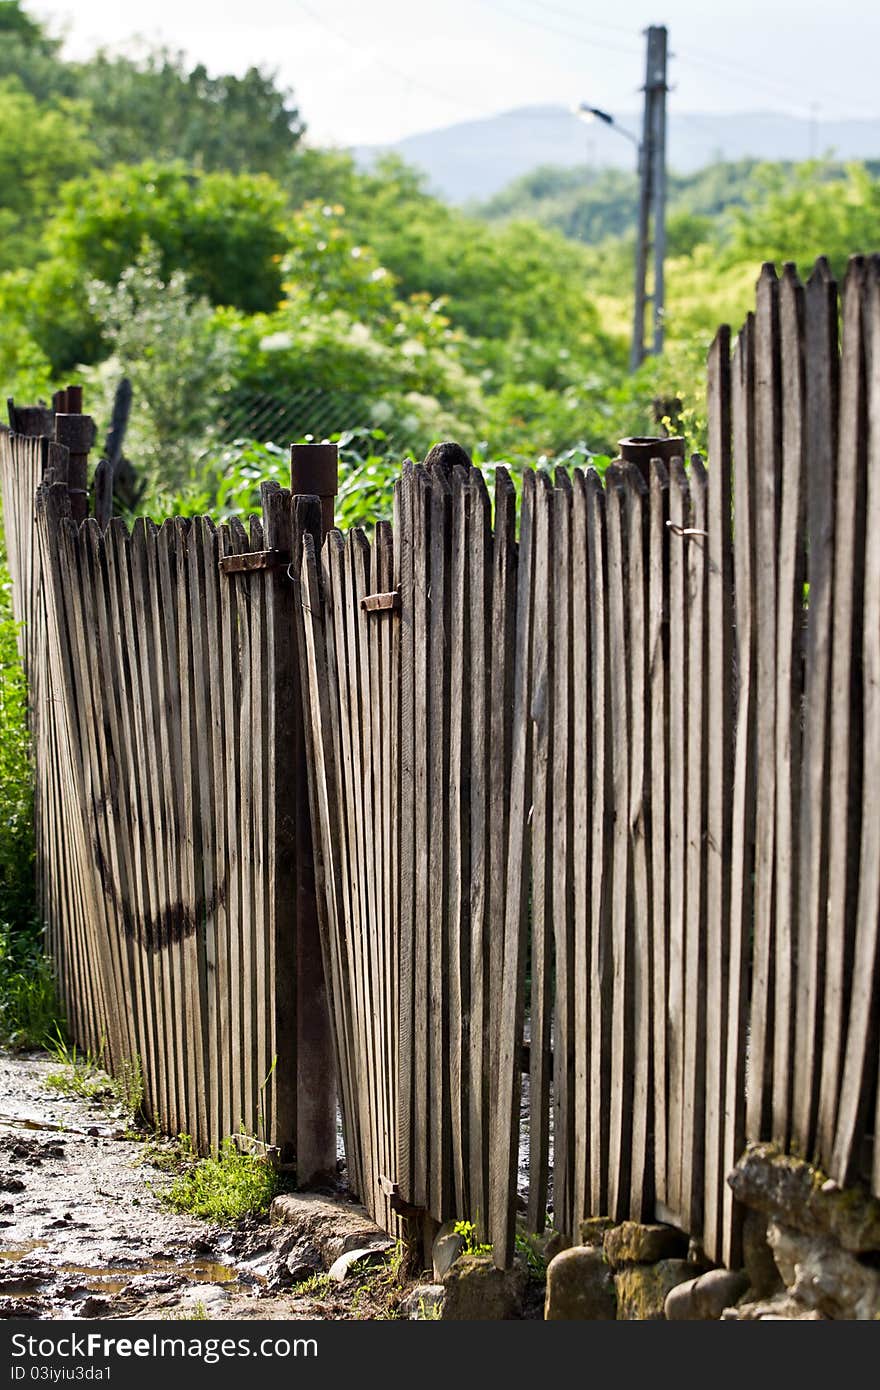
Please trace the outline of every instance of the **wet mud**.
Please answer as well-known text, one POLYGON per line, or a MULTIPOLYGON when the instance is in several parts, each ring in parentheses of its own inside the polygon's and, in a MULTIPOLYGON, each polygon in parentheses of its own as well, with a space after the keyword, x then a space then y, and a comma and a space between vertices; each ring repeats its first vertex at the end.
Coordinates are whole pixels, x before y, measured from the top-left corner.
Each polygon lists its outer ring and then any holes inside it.
POLYGON ((146 1161, 147 1144, 129 1134, 124 1118, 103 1098, 89 1099, 59 1093, 47 1085, 47 1077, 60 1068, 43 1054, 16 1054, 0 1051, 0 1317, 47 1319, 195 1318, 286 1319, 362 1316, 351 1311, 352 1291, 341 1285, 318 1300, 298 1293, 286 1266, 290 1233, 266 1220, 248 1219, 233 1226, 216 1225, 165 1210, 159 1195, 174 1179, 146 1161))

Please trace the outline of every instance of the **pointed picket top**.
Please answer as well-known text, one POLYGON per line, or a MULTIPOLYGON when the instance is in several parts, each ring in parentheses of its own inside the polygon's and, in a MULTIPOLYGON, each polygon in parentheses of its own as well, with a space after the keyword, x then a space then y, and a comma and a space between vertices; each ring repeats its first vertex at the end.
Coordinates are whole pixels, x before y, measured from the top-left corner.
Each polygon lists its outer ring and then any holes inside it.
POLYGON ((814 265, 807 282, 808 286, 812 287, 821 284, 836 284, 836 280, 832 272, 830 265, 826 256, 822 255, 817 258, 814 265))

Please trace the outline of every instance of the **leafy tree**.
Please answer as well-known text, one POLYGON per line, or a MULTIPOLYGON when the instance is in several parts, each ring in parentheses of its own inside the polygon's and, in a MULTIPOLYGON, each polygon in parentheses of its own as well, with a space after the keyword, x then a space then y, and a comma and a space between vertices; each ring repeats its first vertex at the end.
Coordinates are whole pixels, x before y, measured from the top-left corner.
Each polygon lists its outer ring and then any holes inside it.
POLYGON ((188 71, 182 56, 161 48, 139 61, 98 53, 92 60, 74 68, 78 92, 92 107, 94 132, 102 164, 181 161, 201 171, 264 172, 280 178, 286 174, 304 128, 291 91, 278 87, 274 75, 252 66, 242 77, 226 74, 211 78, 202 64, 188 71))
POLYGON ((88 110, 80 103, 63 101, 54 106, 40 103, 15 80, 0 81, 0 270, 33 263, 38 254, 41 232, 59 185, 87 170, 95 152, 88 135, 88 110))
MULTIPOLYGON (((173 492, 191 483, 198 472, 198 454, 205 444, 227 381, 228 354, 224 337, 215 330, 212 310, 206 299, 193 297, 181 270, 163 278, 160 250, 146 240, 133 264, 125 269, 115 287, 93 281, 90 287, 91 308, 112 353, 90 381, 107 396, 123 374, 132 381, 133 408, 126 439, 126 452, 155 494, 173 492)), ((104 401, 98 411, 109 419, 109 400, 104 401)))
POLYGON ((281 295, 281 256, 285 248, 283 192, 267 175, 200 174, 181 166, 150 163, 132 168, 124 167, 67 183, 59 200, 58 211, 46 226, 44 245, 47 256, 28 277, 0 280, 0 304, 19 317, 57 373, 65 373, 75 365, 97 361, 102 351, 100 331, 89 306, 86 285, 91 278, 113 285, 137 257, 145 237, 159 249, 163 278, 180 269, 194 294, 250 313, 274 308, 281 295))

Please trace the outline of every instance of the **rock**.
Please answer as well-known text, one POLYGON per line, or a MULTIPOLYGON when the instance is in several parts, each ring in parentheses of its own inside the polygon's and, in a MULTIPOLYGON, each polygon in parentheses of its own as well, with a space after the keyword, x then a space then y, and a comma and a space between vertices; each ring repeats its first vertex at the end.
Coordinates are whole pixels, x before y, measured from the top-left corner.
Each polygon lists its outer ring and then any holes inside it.
POLYGON ((329 1278, 340 1283, 344 1282, 352 1270, 352 1266, 359 1262, 365 1265, 378 1264, 384 1262, 384 1251, 392 1244, 388 1241, 382 1249, 374 1246, 346 1251, 335 1260, 328 1271, 329 1278))
POLYGON ((747 1303, 742 1303, 726 1309, 722 1315, 722 1320, 824 1320, 821 1314, 813 1310, 808 1310, 784 1290, 770 1299, 747 1303))
POLYGON ((725 1269, 712 1269, 671 1289, 665 1300, 664 1311, 667 1320, 720 1320, 725 1309, 733 1305, 745 1292, 748 1286, 748 1276, 742 1271, 729 1271, 725 1269))
POLYGON ((324 1268, 329 1269, 340 1256, 351 1250, 374 1248, 389 1249, 392 1244, 385 1232, 374 1223, 362 1206, 310 1193, 292 1193, 278 1195, 270 1206, 270 1221, 290 1225, 299 1240, 316 1248, 324 1268))
POLYGON ((579 1228, 580 1244, 586 1246, 603 1246, 605 1232, 613 1229, 616 1223, 609 1217, 590 1217, 581 1221, 579 1228))
POLYGON ((442 1317, 442 1312, 445 1290, 443 1284, 419 1284, 402 1299, 400 1305, 400 1312, 402 1316, 411 1320, 434 1320, 442 1317))
POLYGON ((699 1320, 694 1291, 698 1279, 694 1277, 672 1288, 667 1295, 664 1304, 664 1316, 666 1320, 673 1321, 699 1320))
MULTIPOLYGON (((688 1255, 688 1236, 673 1226, 659 1225, 646 1225, 630 1221, 626 1221, 606 1231, 603 1240, 603 1249, 607 1260, 616 1270, 631 1264, 653 1264, 659 1261, 676 1259, 688 1255)), ((691 1268, 688 1278, 694 1273, 691 1268)))
POLYGON ((548 1237, 545 1249, 545 1257, 548 1263, 559 1253, 563 1250, 568 1249, 571 1243, 570 1239, 564 1232, 551 1229, 548 1233, 548 1237))
POLYGON ((464 1237, 455 1231, 455 1222, 450 1221, 441 1225, 433 1243, 432 1250, 433 1276, 435 1284, 440 1284, 445 1274, 464 1249, 464 1237))
POLYGON ((601 1250, 595 1246, 577 1246, 563 1251, 554 1257, 548 1266, 544 1316, 545 1320, 612 1320, 616 1319, 617 1299, 613 1273, 601 1250))
POLYGON ((828 1176, 812 1165, 782 1152, 777 1144, 750 1143, 732 1173, 728 1174, 728 1183, 739 1201, 781 1223, 810 1235, 833 1237, 847 1250, 858 1253, 880 1249, 880 1201, 856 1186, 841 1190, 836 1183, 829 1186, 828 1176))
POLYGON ((617 1295, 617 1320, 663 1320, 666 1297, 676 1285, 690 1281, 693 1277, 692 1267, 683 1259, 668 1259, 649 1265, 629 1265, 615 1275, 617 1295))
POLYGON ((453 1264, 443 1280, 444 1293, 443 1320, 499 1320, 517 1318, 520 1314, 527 1280, 524 1271, 519 1264, 508 1270, 498 1270, 488 1256, 461 1255, 453 1264))
POLYGON ((78 1314, 80 1318, 97 1318, 106 1316, 110 1308, 110 1300, 105 1297, 90 1295, 79 1305, 78 1314))
POLYGON ((753 1296, 752 1302, 772 1297, 784 1287, 770 1247, 767 1241, 767 1218, 756 1210, 747 1210, 742 1228, 742 1258, 753 1296))
POLYGON ((804 1308, 818 1312, 829 1319, 872 1320, 880 1316, 880 1271, 857 1260, 854 1255, 826 1237, 813 1237, 773 1221, 768 1228, 768 1237, 778 1269, 792 1298, 804 1308))
POLYGON ((291 1249, 286 1253, 285 1266, 293 1282, 301 1281, 322 1268, 322 1260, 317 1248, 309 1242, 297 1241, 291 1249))

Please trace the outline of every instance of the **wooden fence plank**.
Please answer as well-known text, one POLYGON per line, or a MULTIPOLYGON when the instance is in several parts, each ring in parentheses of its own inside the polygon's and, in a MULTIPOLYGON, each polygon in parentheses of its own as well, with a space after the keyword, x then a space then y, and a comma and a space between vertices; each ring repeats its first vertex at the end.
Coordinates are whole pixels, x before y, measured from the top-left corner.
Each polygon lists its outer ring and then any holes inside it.
POLYGON ((450 1172, 451 1143, 447 1065, 449 1042, 449 1024, 447 1004, 448 959, 446 937, 448 895, 449 678, 451 490, 443 471, 434 469, 431 478, 430 582, 428 620, 428 701, 426 731, 428 739, 429 851, 428 875, 429 935, 425 1002, 429 1025, 428 1093, 430 1098, 429 1150, 429 1211, 440 1222, 452 1216, 450 1172))
POLYGON ((399 717, 395 732, 399 745, 397 792, 399 798, 397 935, 398 941, 398 985, 399 999, 397 1044, 399 1061, 397 1079, 399 1100, 397 1142, 399 1184, 405 1200, 414 1201, 413 1127, 415 1100, 413 1092, 415 1027, 413 1017, 415 900, 415 862, 413 832, 415 820, 415 725, 414 702, 415 641, 415 586, 414 563, 415 531, 415 481, 412 462, 406 461, 395 489, 395 578, 401 601, 399 627, 399 717))
POLYGON ((654 1191, 656 1201, 667 1204, 667 1113, 668 1097, 666 1012, 669 951, 669 887, 668 870, 670 810, 667 793, 669 778, 668 693, 669 681, 669 531, 666 524, 669 516, 669 480, 665 464, 657 458, 651 462, 648 577, 648 645, 650 717, 650 779, 652 923, 651 966, 653 985, 652 1011, 654 1191))
MULTIPOLYGON (((731 816, 730 937, 726 1044, 724 1052, 724 1121, 722 1163, 729 1170, 742 1154, 745 1139, 748 979, 753 909, 756 689, 755 583, 754 464, 754 320, 750 314, 735 344, 731 368, 731 410, 733 430, 734 550, 736 665, 736 729, 731 816)), ((741 1210, 734 1205, 731 1188, 725 1181, 722 1191, 722 1257, 727 1267, 735 1267, 740 1260, 741 1210)))
MULTIPOLYGON (((191 631, 197 619, 198 595, 197 578, 192 572, 195 565, 192 522, 175 521, 177 634, 177 653, 181 701, 182 813, 182 857, 185 919, 180 951, 184 1010, 186 1014, 187 1054, 186 1077, 190 1131, 198 1150, 205 1150, 210 1142, 207 1123, 207 1098, 204 1093, 206 1020, 204 985, 204 945, 200 938, 201 918, 204 908, 198 768, 195 682, 197 674, 193 658, 191 631)), ((246 962, 248 977, 252 970, 252 962, 246 962)))
POLYGON ((633 935, 632 868, 629 837, 629 751, 630 731, 629 708, 630 687, 627 657, 630 638, 630 617, 624 597, 629 588, 628 502, 622 469, 615 463, 606 471, 606 503, 608 559, 608 653, 610 684, 612 811, 611 853, 612 869, 610 950, 612 969, 610 1040, 609 1215, 621 1220, 629 1214, 632 1148, 633 1056, 633 935))
POLYGON ((349 1178, 358 1193, 366 1195, 369 1164, 368 1130, 361 1117, 361 1106, 365 1091, 361 1077, 364 1054, 361 1012, 358 1005, 357 982, 359 897, 357 879, 354 870, 356 850, 353 840, 353 802, 349 789, 351 781, 350 735, 347 727, 348 691, 345 612, 346 594, 345 546, 338 531, 330 531, 325 542, 322 558, 324 600, 325 645, 330 689, 335 693, 329 711, 332 746, 335 751, 334 768, 334 785, 328 789, 328 796, 335 794, 341 874, 341 927, 339 933, 339 973, 345 989, 344 1004, 347 1023, 345 1044, 349 1061, 347 1070, 352 1079, 345 1142, 349 1178))
POLYGON ((706 470, 699 455, 692 456, 689 481, 693 535, 683 539, 688 578, 687 763, 685 985, 683 1015, 683 1079, 680 1209, 687 1230, 701 1234, 704 1164, 705 1057, 703 1041, 708 1021, 706 1010, 706 864, 705 843, 707 776, 705 733, 707 668, 706 569, 707 520, 706 513, 706 470))
POLYGON ((830 739, 830 670, 834 533, 833 479, 837 448, 839 378, 838 291, 825 258, 818 260, 806 286, 804 311, 809 390, 806 394, 806 472, 809 598, 806 643, 802 776, 800 792, 800 834, 797 955, 798 961, 794 1059, 793 1136, 803 1153, 814 1153, 819 1095, 825 927, 828 887, 828 766, 830 739))
POLYGON ((792 265, 786 265, 780 285, 779 300, 781 353, 782 441, 779 511, 778 561, 777 668, 775 877, 774 1044, 772 1104, 774 1133, 787 1143, 790 1135, 792 1097, 797 916, 796 896, 798 875, 796 817, 800 791, 802 696, 802 642, 805 566, 803 289, 792 265))
POLYGON ((428 596, 431 512, 431 485, 423 468, 418 467, 415 474, 413 567, 414 575, 413 618, 413 717, 415 725, 414 765, 414 816, 411 831, 405 826, 403 834, 412 833, 414 837, 415 886, 412 984, 413 990, 413 1119, 411 1125, 414 1206, 426 1208, 429 1200, 429 1011, 425 991, 428 969, 429 871, 429 758, 428 735, 429 699, 429 600, 428 596))
POLYGON ((585 480, 587 522, 590 653, 589 709, 592 733, 591 760, 589 954, 590 991, 589 1073, 590 1159, 590 1212, 596 1215, 609 1214, 609 1190, 610 1044, 612 953, 609 938, 613 880, 608 833, 612 815, 611 784, 611 716, 608 647, 608 576, 605 492, 597 471, 588 469, 585 480))
MULTIPOLYGON (((488 831, 489 879, 487 969, 484 1009, 485 1056, 488 1060, 488 1135, 494 1136, 503 1078, 500 1059, 503 994, 504 949, 508 872, 508 843, 510 831, 510 790, 512 783, 513 727, 518 577, 518 554, 516 536, 516 500, 513 482, 504 468, 495 471, 493 556, 492 561, 492 639, 490 659, 488 831)), ((488 1238, 495 1166, 494 1143, 490 1136, 482 1239, 488 1238)))
MULTIPOLYGON (((556 1227, 574 1233, 581 1214, 573 1191, 574 1071, 574 858, 575 852, 572 745, 574 733, 572 632, 574 624, 572 601, 572 534, 573 488, 567 471, 558 467, 551 502, 551 617, 553 629, 552 658, 551 752, 552 764, 551 815, 547 851, 552 867, 552 923, 553 943, 552 980, 548 982, 551 995, 555 995, 553 1018, 553 1050, 547 1059, 554 1104, 553 1143, 553 1217, 556 1227)), ((543 1195, 538 1216, 540 1223, 535 1229, 543 1230, 547 1194, 543 1195)))
POLYGON ((781 433, 778 286, 775 268, 765 264, 758 283, 755 328, 755 474, 756 590, 760 598, 754 613, 756 628, 756 761, 757 775, 754 934, 752 970, 747 1117, 749 1135, 766 1137, 771 1121, 772 1066, 774 1041, 773 978, 775 903, 774 880, 776 804, 775 752, 776 734, 776 646, 778 595, 779 476, 781 464, 781 433))
MULTIPOLYGON (((848 357, 852 350, 852 339, 845 340, 840 428, 842 448, 853 448, 852 429, 859 429, 861 447, 858 463, 865 467, 867 492, 864 548, 863 633, 863 801, 861 811, 861 851, 853 965, 845 1052, 841 1069, 832 1172, 839 1182, 865 1179, 861 1145, 869 1135, 873 1141, 869 1179, 872 1193, 880 1194, 880 1147, 877 1124, 878 1100, 870 1107, 871 1087, 876 1088, 876 1057, 878 934, 880 919, 880 827, 875 799, 880 769, 880 258, 874 255, 866 265, 861 290, 867 373, 866 406, 869 424, 866 430, 861 415, 862 400, 855 396, 848 357)), ((855 311, 847 304, 849 333, 855 311)))
POLYGON ((532 682, 530 668, 532 616, 532 579, 534 562, 535 474, 529 471, 523 477, 517 593, 513 741, 509 809, 509 823, 502 987, 499 1012, 498 1099, 494 1130, 493 1169, 490 1173, 490 1235, 495 1263, 500 1267, 508 1266, 513 1250, 521 1085, 520 1052, 522 1036, 525 972, 525 930, 530 872, 527 820, 531 797, 531 721, 528 716, 532 682))
POLYGON ((862 314, 866 269, 861 257, 852 257, 843 290, 839 434, 839 448, 835 481, 836 503, 831 666, 831 723, 829 773, 828 889, 822 1060, 818 1132, 820 1157, 825 1168, 832 1167, 847 1010, 858 892, 859 814, 862 794, 861 735, 863 612, 867 430, 865 426, 865 347, 862 314))
POLYGON ((726 1037, 730 948, 730 881, 734 735, 733 712, 733 637, 732 468, 730 331, 726 326, 717 332, 708 359, 707 403, 709 420, 706 548, 708 623, 708 676, 706 694, 707 809, 706 814, 706 955, 705 1104, 705 1178, 703 1196, 702 1245, 711 1258, 721 1263, 723 1194, 728 1168, 723 1159, 723 1131, 725 1108, 724 1041, 726 1037))
POLYGON ((690 494, 682 459, 673 459, 670 472, 669 505, 669 665, 668 715, 669 759, 668 790, 670 812, 668 864, 669 930, 668 985, 666 1009, 668 1088, 667 1115, 667 1207, 673 1216, 683 1225, 681 1157, 683 1138, 684 1073, 685 945, 687 897, 686 847, 688 771, 687 709, 689 651, 686 544, 680 544, 682 531, 690 527, 690 494))
POLYGON ((450 597, 448 608, 449 702, 448 846, 446 895, 448 906, 447 970, 448 974, 448 1059, 452 1178, 455 1213, 463 1214, 469 1210, 469 1081, 468 1072, 471 981, 470 864, 470 782, 471 728, 469 644, 470 616, 470 480, 464 469, 456 466, 452 472, 450 568, 448 578, 450 597))
POLYGON ((371 551, 365 534, 357 527, 348 536, 349 596, 347 607, 350 698, 358 720, 352 739, 357 825, 358 869, 361 884, 359 943, 362 978, 360 998, 364 1017, 367 1071, 367 1098, 373 1160, 367 1184, 370 1210, 377 1214, 383 1209, 383 1194, 379 1180, 384 1159, 380 1108, 379 1059, 374 1025, 377 990, 375 923, 376 919, 376 890, 371 842, 374 819, 372 783, 372 730, 368 712, 373 695, 370 688, 367 646, 367 624, 372 620, 361 608, 361 600, 370 590, 371 551))
POLYGON ((570 637, 569 641, 571 668, 570 705, 572 801, 571 837, 573 940, 570 983, 571 1006, 570 1021, 574 1060, 571 1084, 572 1210, 573 1226, 590 1212, 590 930, 590 778, 593 713, 590 707, 590 623, 587 500, 584 473, 577 468, 573 474, 570 569, 571 577, 570 637))
POLYGON ((491 971, 491 847, 498 807, 493 817, 490 798, 492 771, 490 730, 493 713, 490 684, 493 640, 504 641, 503 630, 492 632, 492 543, 491 504, 482 473, 474 468, 469 477, 470 525, 468 592, 469 688, 465 694, 470 708, 470 819, 469 823, 470 875, 470 997, 467 1102, 468 1146, 468 1214, 477 1227, 479 1240, 486 1240, 490 1131, 490 1037, 492 988, 491 971))
MULTIPOLYGON (((165 1019, 155 975, 152 929, 158 915, 159 852, 156 843, 150 793, 148 738, 144 736, 144 724, 150 721, 149 676, 144 682, 140 646, 146 638, 143 615, 134 616, 132 594, 143 595, 143 562, 145 547, 145 522, 139 522, 131 538, 124 525, 118 523, 104 532, 103 552, 107 586, 107 609, 102 622, 102 644, 107 644, 102 689, 105 717, 114 735, 119 832, 129 867, 129 898, 120 902, 123 929, 128 937, 138 998, 132 1001, 138 1018, 138 1048, 150 1110, 166 1114, 164 1070, 165 1048, 161 1033, 165 1019)), ((96 545, 98 531, 90 530, 91 545, 96 545)))
POLYGON ((631 1157, 629 1212, 636 1220, 653 1217, 652 1170, 649 1149, 653 1127, 651 1122, 652 930, 652 905, 650 870, 650 796, 648 788, 649 723, 647 659, 648 617, 646 610, 648 557, 647 543, 648 488, 637 465, 630 464, 623 469, 627 498, 627 524, 628 588, 625 598, 628 610, 629 763, 627 821, 630 861, 632 917, 628 947, 628 971, 631 975, 632 1013, 632 1102, 631 1157))
POLYGON ((527 1006, 530 1030, 529 1059, 529 1178, 527 1220, 530 1231, 543 1229, 546 1213, 549 1155, 550 1053, 554 851, 562 854, 564 863, 565 845, 552 845, 552 765, 554 741, 553 630, 553 582, 550 551, 553 499, 549 477, 543 469, 536 474, 531 639, 531 686, 528 716, 531 726, 531 787, 530 838, 531 842, 530 987, 527 1006))

